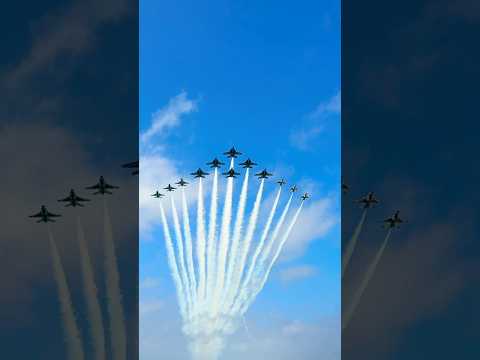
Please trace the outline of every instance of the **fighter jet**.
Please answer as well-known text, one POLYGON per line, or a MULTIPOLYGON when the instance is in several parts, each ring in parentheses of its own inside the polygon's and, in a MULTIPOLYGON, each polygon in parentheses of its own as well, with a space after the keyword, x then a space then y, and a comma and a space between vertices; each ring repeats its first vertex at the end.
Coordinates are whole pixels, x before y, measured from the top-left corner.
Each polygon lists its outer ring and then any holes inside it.
POLYGON ((102 176, 100 176, 99 181, 98 183, 92 186, 86 187, 86 189, 93 189, 98 190, 97 192, 93 193, 94 195, 99 194, 103 194, 101 195, 107 194, 111 194, 113 193, 108 190, 113 189, 117 189, 120 187, 112 185, 111 185, 105 182, 104 177, 102 176))
POLYGON ((189 182, 184 181, 182 177, 179 182, 175 183, 178 185, 182 187, 186 186, 188 183, 189 182))
POLYGON ((372 207, 380 202, 374 197, 374 193, 372 191, 365 196, 357 201, 359 203, 363 204, 363 208, 366 209, 372 207))
POLYGON ((253 162, 249 157, 247 160, 242 163, 238 164, 244 167, 242 168, 252 168, 252 167, 257 165, 257 163, 253 162))
POLYGON ((280 180, 276 182, 281 186, 282 186, 287 183, 286 182, 283 178, 280 180))
POLYGON ((399 224, 406 222, 405 220, 400 219, 399 215, 399 211, 397 210, 394 215, 388 218, 383 221, 384 225, 384 227, 389 228, 393 228, 399 226, 399 224))
POLYGON ((177 188, 171 186, 171 184, 168 184, 168 186, 164 188, 166 190, 170 192, 171 192, 177 188))
POLYGON ((224 175, 228 178, 236 178, 237 175, 241 175, 237 172, 236 173, 232 167, 230 170, 222 174, 224 175))
POLYGON ((66 198, 57 200, 60 202, 67 202, 69 203, 65 205, 66 207, 71 206, 75 207, 78 206, 82 207, 84 206, 81 202, 91 201, 88 199, 82 198, 76 195, 76 194, 73 189, 71 189, 69 194, 66 198))
POLYGON ((342 193, 347 193, 349 189, 349 186, 342 181, 341 187, 342 193))
POLYGON ((205 172, 199 168, 198 168, 196 172, 191 173, 194 177, 195 178, 204 178, 206 177, 204 176, 209 174, 205 172))
POLYGON ((257 176, 258 176, 259 179, 267 179, 268 177, 274 175, 270 173, 269 174, 265 168, 264 170, 254 175, 257 176))
POLYGON ((61 217, 61 215, 55 214, 49 212, 44 205, 42 205, 40 210, 41 211, 33 215, 29 215, 30 218, 40 218, 37 222, 37 223, 42 222, 46 222, 44 223, 50 222, 54 222, 56 221, 50 218, 55 217, 61 217))
POLYGON ((205 163, 208 165, 212 168, 218 168, 222 165, 224 165, 224 163, 220 161, 216 158, 214 158, 211 162, 205 163))
POLYGON ((302 201, 304 201, 309 198, 309 197, 308 193, 306 193, 302 196, 301 197, 302 201))
POLYGON ((296 192, 298 189, 296 185, 295 185, 291 187, 290 190, 292 193, 296 192))
POLYGON ((136 175, 139 174, 139 161, 136 161, 132 162, 122 165, 123 168, 135 168, 138 170, 134 170, 132 173, 132 175, 136 175))
POLYGON ((150 195, 157 198, 160 198, 164 196, 163 194, 159 193, 158 189, 154 194, 150 195))
POLYGON ((224 155, 227 155, 228 158, 236 158, 237 156, 242 154, 242 153, 237 151, 233 146, 229 151, 225 152, 224 151, 224 155))

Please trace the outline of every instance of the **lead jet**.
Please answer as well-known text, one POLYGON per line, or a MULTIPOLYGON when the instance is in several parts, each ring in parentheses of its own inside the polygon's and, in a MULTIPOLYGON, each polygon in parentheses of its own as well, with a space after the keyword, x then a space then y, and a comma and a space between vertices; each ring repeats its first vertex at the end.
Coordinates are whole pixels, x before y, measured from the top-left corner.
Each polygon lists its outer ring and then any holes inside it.
POLYGON ((181 187, 185 187, 188 183, 189 182, 184 181, 182 177, 179 182, 175 183, 181 187))
POLYGON ((229 151, 225 152, 224 151, 224 155, 227 155, 228 158, 236 158, 237 156, 242 154, 242 153, 237 151, 233 146, 229 151))
POLYGON ((287 183, 286 182, 283 178, 280 180, 276 182, 281 186, 282 186, 287 183))
POLYGON ((292 193, 296 192, 298 189, 296 185, 295 185, 291 187, 290 190, 292 193))
POLYGON ((175 190, 176 188, 171 186, 171 184, 167 184, 169 185, 163 189, 168 190, 166 191, 171 192, 175 190))
POLYGON ((380 202, 374 197, 374 193, 372 191, 365 196, 357 201, 359 203, 363 204, 363 208, 365 209, 370 208, 374 206, 380 202))
POLYGON ((252 168, 252 167, 257 165, 257 163, 253 162, 249 157, 247 160, 242 163, 238 164, 240 165, 244 168, 252 168))
POLYGON ((133 162, 127 163, 121 166, 124 168, 135 168, 138 170, 134 170, 132 173, 132 175, 136 175, 139 174, 139 161, 135 161, 133 162))
POLYGON ((91 189, 98 190, 97 192, 93 193, 94 195, 99 194, 103 194, 101 195, 108 194, 112 194, 112 192, 108 190, 113 189, 117 189, 120 187, 106 183, 103 176, 100 176, 99 181, 98 183, 92 186, 86 187, 86 189, 91 189))
POLYGON ((40 210, 41 211, 33 215, 29 215, 30 218, 41 218, 36 222, 38 223, 43 222, 47 223, 48 222, 54 222, 56 221, 50 218, 55 217, 61 217, 61 215, 57 214, 50 213, 46 208, 44 205, 42 205, 40 210))
POLYGON ((390 229, 395 227, 400 226, 398 225, 407 221, 400 219, 399 215, 399 211, 397 210, 394 215, 388 218, 383 221, 385 227, 390 229))
POLYGON ((267 179, 268 177, 274 175, 270 173, 269 174, 265 168, 264 170, 254 175, 257 176, 258 176, 259 179, 267 179))
POLYGON ((197 171, 196 171, 190 174, 194 176, 194 178, 204 178, 206 177, 204 176, 209 174, 205 172, 199 168, 198 167, 197 171))
POLYGON ((228 178, 236 178, 237 175, 241 175, 237 172, 236 173, 232 167, 230 170, 222 174, 224 175, 228 178))
POLYGON ((60 202, 67 202, 69 203, 65 205, 66 207, 71 206, 75 207, 78 206, 82 207, 85 206, 81 203, 84 202, 91 201, 88 199, 82 198, 76 195, 76 194, 73 189, 71 189, 69 195, 65 198, 57 200, 60 202))
POLYGON ((306 193, 302 196, 301 197, 302 201, 304 201, 309 198, 309 197, 308 193, 306 193))
POLYGON ((154 194, 150 195, 157 198, 160 198, 164 196, 163 194, 159 193, 158 189, 154 194))
POLYGON ((216 158, 214 158, 211 162, 205 163, 208 165, 212 168, 218 168, 222 165, 224 165, 224 163, 220 161, 216 158))

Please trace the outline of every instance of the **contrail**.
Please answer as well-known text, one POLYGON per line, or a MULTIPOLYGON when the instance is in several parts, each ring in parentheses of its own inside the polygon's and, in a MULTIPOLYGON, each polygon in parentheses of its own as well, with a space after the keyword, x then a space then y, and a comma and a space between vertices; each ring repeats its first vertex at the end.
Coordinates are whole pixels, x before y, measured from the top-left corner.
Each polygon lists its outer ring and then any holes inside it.
POLYGON ((192 245, 192 238, 190 224, 188 208, 184 189, 182 187, 182 203, 183 219, 185 242, 185 247, 187 260, 188 270, 191 284, 191 291, 193 298, 192 300, 194 305, 197 304, 197 291, 196 293, 197 285, 196 276, 194 268, 193 254, 192 245))
MULTIPOLYGON (((223 293, 225 277, 225 268, 229 246, 232 209, 233 187, 233 177, 229 177, 227 180, 227 186, 223 211, 222 223, 220 236, 220 240, 217 260, 216 281, 215 292, 213 300, 212 309, 213 313, 219 312, 219 303, 223 293)), ((234 166, 233 157, 231 160, 230 169, 234 166)))
POLYGON ((388 242, 392 229, 389 229, 384 240, 373 261, 368 269, 359 287, 355 293, 349 306, 346 311, 345 316, 342 316, 342 329, 346 328, 360 300, 362 295, 374 273, 377 266, 388 242))
POLYGON ((283 236, 275 254, 269 265, 265 275, 259 287, 255 290, 247 301, 241 308, 240 314, 243 315, 254 300, 258 294, 263 288, 265 284, 268 279, 272 269, 278 258, 297 220, 303 207, 303 200, 298 209, 292 219, 286 231, 283 236))
POLYGON ((78 241, 79 245, 79 255, 80 259, 84 294, 87 306, 91 337, 94 349, 94 360, 105 360, 105 342, 104 329, 101 310, 97 295, 97 289, 94 278, 94 274, 91 260, 85 240, 83 228, 80 216, 78 216, 77 219, 78 241))
POLYGON ((356 227, 354 232, 351 238, 348 243, 344 254, 342 258, 342 278, 348 266, 348 264, 354 251, 357 241, 358 238, 361 232, 367 213, 367 209, 364 209, 360 220, 356 227))
POLYGON ((110 328, 113 359, 118 360, 126 360, 126 333, 123 308, 122 303, 119 282, 118 266, 115 251, 115 247, 113 239, 111 222, 106 199, 104 197, 104 223, 105 239, 104 243, 105 247, 105 269, 106 277, 107 305, 110 321, 110 328))
MULTIPOLYGON (((293 192, 289 198, 275 227, 272 235, 267 243, 264 251, 260 257, 259 264, 255 270, 253 277, 254 278, 250 280, 254 283, 248 284, 252 289, 255 284, 259 284, 261 280, 262 271, 265 272, 267 271, 266 263, 268 258, 269 258, 276 240, 282 227, 289 210, 293 197, 293 192)), ((238 309, 242 303, 248 299, 244 298, 242 299, 237 299, 237 303, 235 304, 235 308, 238 309)))
POLYGON ((229 298, 235 295, 230 293, 233 291, 231 285, 233 273, 237 262, 237 256, 239 244, 240 236, 241 236, 244 219, 245 207, 247 198, 248 190, 249 172, 249 168, 247 168, 245 174, 240 195, 240 198, 237 211, 234 228, 231 248, 228 265, 226 282, 225 284, 226 294, 224 294, 223 305, 223 310, 226 311, 225 306, 229 304, 227 304, 229 298))
MULTIPOLYGON (((205 228, 203 196, 203 191, 202 178, 199 178, 198 185, 197 214, 196 234, 197 250, 197 255, 199 270, 199 297, 204 304, 206 295, 206 261, 205 228)), ((217 172, 215 168, 214 187, 212 194, 212 204, 213 202, 213 198, 216 197, 217 183, 217 172)), ((209 256, 207 256, 207 260, 210 264, 210 255, 213 239, 211 240, 209 234, 208 245, 209 256)), ((212 220, 210 217, 210 227, 209 231, 212 231, 212 220)), ((209 273, 211 271, 210 266, 208 269, 209 273)), ((212 209, 209 214, 212 215, 212 209)), ((216 227, 214 223, 213 228, 216 227)), ((215 210, 215 216, 216 214, 216 208, 215 210)), ((216 198, 215 203, 216 205, 216 198)))
POLYGON ((237 265, 233 275, 232 290, 233 297, 231 297, 226 305, 228 310, 233 304, 235 296, 239 293, 239 287, 241 279, 243 275, 246 260, 251 244, 256 225, 261 201, 263 192, 264 184, 264 179, 262 179, 259 187, 252 212, 250 216, 246 234, 243 240, 241 248, 240 257, 237 265))
POLYGON ((183 242, 179 220, 178 215, 173 196, 171 196, 171 207, 177 246, 178 255, 178 259, 180 274, 182 281, 183 289, 184 287, 187 303, 187 311, 190 317, 192 313, 192 298, 190 282, 188 278, 185 262, 185 258, 183 242))
MULTIPOLYGON (((209 222, 208 234, 207 247, 207 281, 206 288, 207 286, 206 295, 203 291, 203 297, 205 302, 207 301, 206 297, 210 298, 214 290, 214 278, 216 263, 216 258, 217 254, 215 242, 216 240, 216 231, 217 226, 216 222, 217 214, 218 190, 218 170, 219 169, 215 168, 212 188, 210 209, 209 222)), ((205 258, 205 253, 203 253, 203 263, 205 258)), ((200 271, 203 269, 200 267, 200 271)))
POLYGON ((51 231, 50 226, 48 226, 48 231, 49 241, 53 265, 54 275, 57 287, 61 309, 64 328, 66 335, 66 340, 68 359, 73 360, 84 360, 84 354, 82 340, 77 325, 74 312, 71 298, 64 270, 60 260, 60 256, 51 231))
POLYGON ((160 212, 163 228, 164 234, 167 253, 167 259, 172 276, 177 292, 177 296, 179 304, 180 312, 183 320, 186 321, 187 319, 187 315, 185 299, 185 292, 183 288, 182 282, 180 278, 178 267, 176 262, 174 249, 173 244, 168 225, 164 209, 160 202, 160 212))
POLYGON ((253 272, 257 265, 257 260, 259 256, 263 249, 265 241, 269 232, 278 204, 281 193, 282 187, 280 187, 275 198, 272 208, 269 215, 261 237, 260 241, 257 246, 254 255, 252 259, 246 276, 242 284, 240 292, 239 299, 245 298, 248 296, 248 292, 251 288, 250 283, 253 272))

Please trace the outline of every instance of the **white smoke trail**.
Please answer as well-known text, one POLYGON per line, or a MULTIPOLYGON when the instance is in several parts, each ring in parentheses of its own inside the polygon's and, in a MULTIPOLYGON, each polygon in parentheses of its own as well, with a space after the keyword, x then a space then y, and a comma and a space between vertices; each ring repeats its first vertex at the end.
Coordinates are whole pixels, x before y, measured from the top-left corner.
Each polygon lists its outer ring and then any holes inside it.
POLYGON ((243 315, 259 293, 260 293, 269 277, 270 273, 280 254, 298 218, 303 207, 303 200, 298 209, 292 219, 286 231, 283 236, 275 254, 269 265, 265 275, 263 279, 258 288, 253 290, 250 296, 240 309, 240 314, 243 315))
MULTIPOLYGON (((219 247, 217 261, 215 293, 213 298, 212 309, 211 308, 213 314, 218 313, 221 299, 223 294, 225 277, 225 268, 229 246, 232 209, 233 187, 233 177, 229 177, 227 180, 227 190, 226 190, 221 229, 219 247)), ((231 161, 230 169, 233 169, 233 157, 231 161)))
POLYGON ((249 295, 248 293, 251 288, 250 284, 254 269, 256 269, 257 261, 258 258, 263 249, 265 241, 269 232, 278 204, 280 198, 282 187, 280 187, 275 198, 274 202, 266 223, 259 243, 258 244, 253 257, 250 264, 246 277, 244 279, 240 290, 239 299, 246 299, 249 295))
POLYGON ((185 247, 187 260, 188 270, 190 281, 193 305, 195 306, 195 309, 192 309, 195 313, 196 309, 196 305, 198 304, 197 297, 197 285, 196 276, 194 268, 193 254, 192 245, 192 237, 190 225, 189 215, 187 203, 184 189, 182 187, 182 202, 183 222, 185 242, 185 247))
POLYGON ((84 360, 84 354, 82 340, 77 325, 73 308, 71 297, 63 267, 61 263, 60 256, 51 231, 50 226, 48 226, 48 234, 53 266, 54 276, 56 282, 59 298, 64 329, 66 337, 65 341, 67 346, 68 359, 73 360, 84 360))
POLYGON ((247 198, 248 190, 249 172, 249 168, 247 168, 245 174, 240 196, 235 222, 233 234, 230 254, 228 263, 227 274, 225 285, 226 293, 223 300, 223 312, 228 311, 225 307, 226 303, 231 296, 234 296, 233 291, 231 285, 233 273, 237 262, 237 255, 239 246, 240 236, 241 236, 244 219, 245 207, 247 198))
POLYGON ((98 360, 105 360, 105 342, 104 329, 101 310, 97 295, 97 289, 94 278, 94 274, 92 264, 85 239, 83 228, 80 217, 79 215, 77 218, 77 225, 79 249, 79 254, 83 284, 83 289, 87 307, 87 311, 90 328, 91 337, 93 345, 94 355, 93 359, 98 360))
POLYGON ((264 179, 262 179, 259 187, 252 212, 250 216, 246 234, 241 245, 240 251, 239 260, 234 271, 232 282, 231 286, 232 286, 231 298, 227 300, 226 309, 229 309, 232 305, 235 297, 239 292, 239 287, 241 279, 243 275, 246 261, 250 248, 257 221, 259 210, 263 192, 264 184, 264 179))
MULTIPOLYGON (((217 216, 218 188, 218 169, 215 167, 212 189, 209 220, 209 224, 207 246, 207 282, 206 286, 207 288, 207 292, 206 296, 210 298, 214 290, 214 278, 216 263, 216 258, 217 254, 215 240, 216 242, 216 231, 217 226, 216 222, 217 216)), ((205 255, 203 253, 203 258, 205 255)), ((205 291, 204 296, 205 298, 205 291)))
POLYGON ((176 238, 176 242, 178 254, 178 261, 180 273, 180 276, 182 280, 182 284, 185 291, 186 298, 187 304, 187 312, 191 317, 192 311, 192 300, 191 285, 187 273, 185 261, 185 255, 183 243, 183 239, 181 231, 180 224, 176 207, 175 202, 173 196, 171 196, 171 207, 175 234, 176 238))
MULTIPOLYGON (((205 213, 203 201, 203 191, 202 178, 199 178, 198 187, 197 210, 196 238, 197 248, 197 255, 199 271, 199 295, 202 305, 205 301, 206 295, 206 264, 205 257, 206 259, 205 230, 205 226, 204 213, 205 213)), ((216 189, 216 183, 217 173, 215 170, 214 185, 214 192, 216 189)), ((210 252, 208 257, 207 255, 207 261, 210 262, 210 252)), ((210 235, 209 238, 209 252, 211 251, 210 246, 210 235)), ((209 226, 212 226, 211 222, 209 226)), ((214 195, 212 192, 212 197, 214 195)), ((215 212, 216 215, 216 209, 215 212)))
POLYGON ((358 238, 360 234, 367 215, 367 209, 364 209, 360 220, 356 227, 354 232, 351 238, 348 243, 344 254, 342 258, 342 278, 348 266, 350 260, 355 248, 357 241, 358 238))
POLYGON ((160 202, 160 212, 163 228, 166 247, 167 253, 167 259, 168 263, 172 276, 175 286, 181 315, 183 320, 186 321, 187 319, 187 308, 185 300, 186 298, 176 261, 173 243, 172 240, 167 221, 164 209, 160 202))
POLYGON ((107 305, 110 322, 111 344, 112 352, 114 360, 126 360, 126 333, 124 317, 119 281, 118 266, 115 251, 115 247, 113 239, 112 228, 106 199, 104 197, 104 225, 105 239, 104 243, 105 247, 105 269, 106 277, 107 305))
MULTIPOLYGON (((255 270, 253 275, 253 279, 250 280, 250 291, 254 291, 254 284, 258 284, 261 283, 262 274, 266 273, 267 269, 266 263, 271 254, 273 247, 281 229, 283 225, 289 210, 293 197, 293 192, 289 198, 276 225, 272 235, 267 243, 264 251, 261 255, 258 265, 255 270)), ((235 304, 235 308, 238 309, 240 305, 247 301, 248 297, 237 299, 238 300, 235 304)))
POLYGON ((342 316, 342 330, 346 328, 360 300, 362 295, 374 273, 377 266, 388 242, 392 229, 389 229, 383 242, 380 248, 376 254, 374 259, 368 269, 359 287, 356 292, 355 292, 349 307, 347 309, 344 316, 342 316))

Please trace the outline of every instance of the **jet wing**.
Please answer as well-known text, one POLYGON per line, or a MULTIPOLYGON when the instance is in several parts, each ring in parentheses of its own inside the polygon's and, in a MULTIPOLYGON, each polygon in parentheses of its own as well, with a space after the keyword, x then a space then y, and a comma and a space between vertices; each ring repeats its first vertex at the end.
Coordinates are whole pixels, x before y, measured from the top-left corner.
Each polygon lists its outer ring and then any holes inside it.
POLYGON ((39 213, 32 215, 28 216, 32 218, 42 217, 42 213, 40 211, 39 213))
POLYGON ((119 187, 117 186, 115 186, 105 183, 104 187, 107 189, 115 189, 119 187))
POLYGON ((91 201, 88 199, 82 198, 77 196, 75 199, 78 201, 91 201))
POLYGON ((61 202, 65 202, 70 201, 70 197, 67 197, 63 199, 60 199, 57 201, 61 202))
POLYGON ((91 186, 85 188, 88 189, 99 189, 100 187, 100 185, 98 184, 91 186))
POLYGON ((47 216, 52 217, 60 217, 61 215, 51 213, 47 211, 47 216))

